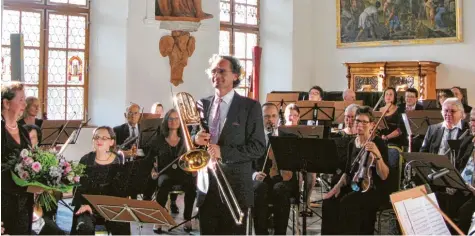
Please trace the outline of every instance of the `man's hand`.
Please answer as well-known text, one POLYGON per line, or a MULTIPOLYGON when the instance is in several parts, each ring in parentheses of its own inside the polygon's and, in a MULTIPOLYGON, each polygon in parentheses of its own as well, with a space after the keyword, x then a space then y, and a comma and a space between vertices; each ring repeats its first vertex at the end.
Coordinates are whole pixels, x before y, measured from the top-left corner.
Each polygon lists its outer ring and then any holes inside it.
POLYGON ((90 212, 88 213, 92 214, 92 210, 90 206, 88 205, 82 205, 78 211, 77 210, 76 215, 79 215, 85 212, 90 212))
POLYGON ((222 158, 221 157, 220 146, 219 146, 215 144, 209 144, 208 148, 208 152, 211 156, 213 158, 217 160, 215 161, 217 161, 222 158))
POLYGON ((262 182, 265 178, 267 175, 263 172, 257 172, 255 178, 255 180, 260 181, 262 182))
POLYGON ((154 166, 154 167, 151 172, 151 177, 154 181, 155 180, 158 178, 158 172, 156 172, 155 168, 159 167, 158 166, 158 165, 155 161, 154 166))
POLYGON ((204 146, 208 144, 211 137, 211 135, 202 130, 200 130, 195 136, 195 137, 194 141, 195 145, 204 146))

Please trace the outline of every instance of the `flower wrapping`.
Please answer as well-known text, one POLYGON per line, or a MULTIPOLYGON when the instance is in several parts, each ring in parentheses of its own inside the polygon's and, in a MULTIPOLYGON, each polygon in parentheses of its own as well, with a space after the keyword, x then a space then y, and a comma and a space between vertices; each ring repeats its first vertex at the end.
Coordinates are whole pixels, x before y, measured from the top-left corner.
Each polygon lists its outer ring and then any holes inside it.
POLYGON ((20 152, 20 156, 11 171, 13 181, 18 185, 24 187, 32 186, 41 188, 43 192, 38 194, 34 201, 41 207, 44 208, 48 211, 56 204, 56 200, 53 195, 53 191, 66 192, 71 191, 74 186, 79 186, 80 177, 84 175, 85 165, 74 163, 71 161, 66 161, 63 157, 58 158, 55 153, 38 149, 24 149, 20 152))

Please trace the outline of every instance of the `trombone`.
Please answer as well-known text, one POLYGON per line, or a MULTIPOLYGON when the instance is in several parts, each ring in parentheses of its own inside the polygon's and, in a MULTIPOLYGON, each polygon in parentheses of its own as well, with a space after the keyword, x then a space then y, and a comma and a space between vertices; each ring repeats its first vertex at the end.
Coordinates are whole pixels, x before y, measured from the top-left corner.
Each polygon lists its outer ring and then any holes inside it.
POLYGON ((203 129, 201 122, 201 118, 194 98, 189 94, 185 92, 180 92, 175 95, 174 100, 174 104, 177 110, 183 136, 184 142, 187 152, 178 158, 178 166, 185 171, 191 172, 195 172, 206 168, 210 169, 218 184, 218 188, 225 200, 226 204, 229 209, 236 224, 240 226, 243 222, 244 214, 239 205, 232 189, 219 163, 217 162, 213 164, 214 161, 206 150, 195 147, 187 128, 188 125, 200 125, 201 129, 203 129), (220 179, 221 177, 224 181, 225 187, 220 179))

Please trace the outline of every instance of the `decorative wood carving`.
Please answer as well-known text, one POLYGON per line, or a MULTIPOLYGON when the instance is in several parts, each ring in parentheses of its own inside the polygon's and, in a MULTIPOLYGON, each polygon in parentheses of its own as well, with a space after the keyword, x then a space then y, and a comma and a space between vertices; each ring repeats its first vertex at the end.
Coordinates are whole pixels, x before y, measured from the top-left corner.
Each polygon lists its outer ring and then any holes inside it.
POLYGON ((164 36, 160 39, 159 46, 160 52, 163 57, 169 57, 169 59, 171 70, 171 76, 170 81, 173 85, 177 86, 183 82, 183 73, 184 69, 187 65, 188 59, 193 53, 195 49, 195 37, 191 36, 189 32, 179 31, 172 31, 172 35, 164 36))
POLYGON ((403 91, 408 88, 416 88, 419 92, 422 99, 436 99, 436 68, 441 64, 437 62, 427 61, 396 61, 392 62, 373 62, 351 63, 344 63, 347 68, 347 73, 348 87, 355 91, 382 91, 387 87, 394 87, 400 91, 403 91))
POLYGON ((204 19, 208 19, 213 18, 213 15, 204 12, 201 5, 201 0, 156 0, 156 8, 155 15, 156 20, 165 21, 187 21, 198 22, 204 19))

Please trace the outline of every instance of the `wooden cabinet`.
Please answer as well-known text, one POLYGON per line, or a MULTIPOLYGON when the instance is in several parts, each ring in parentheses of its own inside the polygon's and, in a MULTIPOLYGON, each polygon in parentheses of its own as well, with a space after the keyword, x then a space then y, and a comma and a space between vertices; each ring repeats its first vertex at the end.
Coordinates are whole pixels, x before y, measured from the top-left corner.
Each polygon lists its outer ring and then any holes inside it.
POLYGON ((382 91, 387 87, 394 87, 399 91, 404 91, 408 88, 415 88, 419 91, 421 99, 436 99, 436 68, 441 64, 437 62, 427 61, 395 61, 391 62, 373 62, 351 63, 344 63, 347 68, 348 89, 349 88, 355 91, 382 91))

